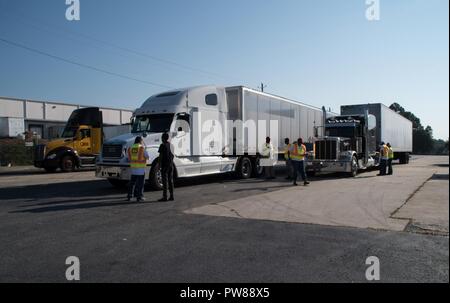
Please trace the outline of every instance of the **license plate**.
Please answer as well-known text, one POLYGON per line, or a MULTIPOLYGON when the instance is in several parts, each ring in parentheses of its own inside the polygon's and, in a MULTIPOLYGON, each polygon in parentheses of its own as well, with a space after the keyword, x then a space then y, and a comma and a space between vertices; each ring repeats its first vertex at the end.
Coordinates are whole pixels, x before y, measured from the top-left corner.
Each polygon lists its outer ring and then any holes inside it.
POLYGON ((120 175, 120 168, 114 167, 106 167, 108 168, 103 168, 102 173, 103 176, 106 177, 119 177, 120 175))

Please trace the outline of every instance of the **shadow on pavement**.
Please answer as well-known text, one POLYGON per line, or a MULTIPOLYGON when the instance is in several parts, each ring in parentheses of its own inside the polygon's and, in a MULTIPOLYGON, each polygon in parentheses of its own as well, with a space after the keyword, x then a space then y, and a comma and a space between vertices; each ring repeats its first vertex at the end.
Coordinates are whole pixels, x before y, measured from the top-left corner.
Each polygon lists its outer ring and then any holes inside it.
POLYGON ((435 174, 429 179, 432 180, 449 180, 449 174, 435 174))
POLYGON ((59 170, 53 173, 47 173, 44 169, 32 168, 26 168, 28 169, 19 170, 15 169, 10 171, 8 169, 4 169, 0 170, 0 177, 3 176, 20 176, 41 175, 49 175, 66 174, 70 174, 80 172, 96 171, 95 170, 94 168, 85 168, 79 169, 73 172, 63 172, 59 170))

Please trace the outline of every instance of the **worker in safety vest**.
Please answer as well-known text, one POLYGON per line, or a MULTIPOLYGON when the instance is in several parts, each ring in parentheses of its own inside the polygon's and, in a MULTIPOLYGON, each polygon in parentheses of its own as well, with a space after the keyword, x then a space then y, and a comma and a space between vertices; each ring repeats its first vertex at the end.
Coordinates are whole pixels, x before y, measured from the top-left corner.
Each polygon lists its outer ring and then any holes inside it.
POLYGON ((137 202, 141 202, 145 200, 143 193, 144 193, 145 173, 145 169, 147 165, 147 159, 149 159, 149 156, 143 144, 143 139, 138 136, 135 140, 134 144, 129 148, 127 152, 131 170, 131 177, 128 190, 127 201, 131 201, 133 194, 137 201, 137 202))
POLYGON ((392 162, 394 158, 394 152, 390 143, 387 143, 388 151, 388 160, 387 164, 388 168, 388 175, 392 175, 393 173, 392 162))
POLYGON ((380 171, 379 176, 383 176, 386 175, 386 170, 388 162, 389 147, 384 143, 386 142, 381 142, 380 147, 380 171))
POLYGON ((290 155, 290 150, 291 146, 289 138, 285 138, 285 144, 284 157, 286 162, 287 176, 286 180, 291 180, 293 175, 293 170, 292 161, 290 155))
POLYGON ((268 179, 275 179, 275 174, 274 167, 275 163, 274 158, 274 148, 271 142, 270 136, 266 138, 266 143, 263 144, 261 154, 262 154, 262 158, 260 162, 261 166, 265 167, 264 168, 265 178, 268 179))
POLYGON ((293 185, 297 187, 297 180, 298 174, 299 172, 301 176, 305 186, 309 184, 306 174, 305 169, 305 158, 307 154, 306 146, 303 144, 303 140, 304 139, 300 138, 292 145, 291 144, 290 153, 290 157, 292 161, 294 174, 293 175, 293 185))

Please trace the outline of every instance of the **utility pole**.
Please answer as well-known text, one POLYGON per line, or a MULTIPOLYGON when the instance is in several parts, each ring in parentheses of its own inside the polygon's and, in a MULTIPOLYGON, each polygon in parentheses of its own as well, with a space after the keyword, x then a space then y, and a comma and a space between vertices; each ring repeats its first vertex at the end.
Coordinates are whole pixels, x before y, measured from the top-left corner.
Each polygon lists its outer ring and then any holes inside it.
POLYGON ((261 81, 260 88, 261 92, 264 92, 264 88, 268 87, 266 86, 268 85, 264 85, 261 81))

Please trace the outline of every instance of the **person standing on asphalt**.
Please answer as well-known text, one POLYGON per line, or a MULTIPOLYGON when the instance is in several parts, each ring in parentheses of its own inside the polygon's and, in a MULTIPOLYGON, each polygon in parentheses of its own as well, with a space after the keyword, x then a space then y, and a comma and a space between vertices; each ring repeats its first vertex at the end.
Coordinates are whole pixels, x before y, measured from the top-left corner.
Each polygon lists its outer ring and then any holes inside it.
POLYGON ((387 143, 388 151, 388 159, 387 163, 388 169, 388 175, 392 175, 393 173, 392 163, 394 158, 394 152, 392 148, 390 143, 387 143))
POLYGON ((274 148, 271 142, 271 141, 270 137, 266 137, 266 142, 263 146, 262 150, 262 154, 264 163, 263 163, 265 175, 266 180, 267 179, 275 179, 274 162, 274 148))
POLYGON ((163 198, 159 200, 159 202, 174 201, 174 197, 173 174, 173 162, 174 156, 172 152, 171 145, 169 141, 169 136, 167 132, 162 135, 162 143, 159 148, 158 153, 159 151, 159 164, 161 169, 161 173, 163 185, 163 198), (167 197, 167 190, 170 194, 169 200, 167 197))
POLYGON ((380 147, 380 173, 377 175, 382 176, 386 175, 386 171, 388 159, 388 152, 389 148, 387 146, 384 142, 381 142, 380 147))
POLYGON ((287 176, 286 180, 291 180, 292 178, 293 172, 292 161, 290 155, 290 150, 291 146, 289 138, 285 138, 285 146, 284 157, 286 162, 287 176))
POLYGON ((127 201, 131 201, 133 194, 136 198, 138 203, 139 202, 145 201, 144 195, 145 171, 149 157, 144 145, 142 137, 138 136, 135 140, 134 144, 129 148, 127 152, 131 170, 131 177, 128 190, 127 201))
POLYGON ((290 151, 290 155, 294 169, 293 170, 293 185, 297 187, 297 181, 298 173, 299 171, 305 186, 309 184, 310 184, 307 179, 306 173, 305 170, 305 165, 306 147, 303 143, 303 139, 299 138, 291 147, 290 151))

